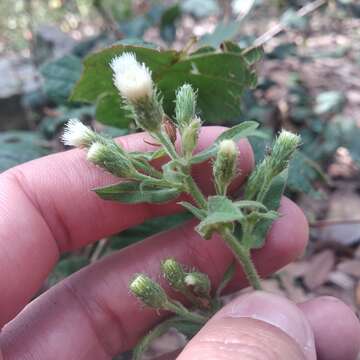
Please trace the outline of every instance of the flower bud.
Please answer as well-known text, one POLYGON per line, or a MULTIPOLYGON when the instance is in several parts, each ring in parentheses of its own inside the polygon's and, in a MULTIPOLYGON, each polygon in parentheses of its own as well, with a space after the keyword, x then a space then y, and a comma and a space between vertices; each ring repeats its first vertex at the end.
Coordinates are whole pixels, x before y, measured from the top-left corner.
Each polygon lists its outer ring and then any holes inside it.
POLYGON ((132 280, 129 286, 131 292, 146 305, 158 309, 164 308, 168 302, 167 296, 165 292, 160 285, 148 277, 142 274, 139 274, 132 280))
POLYGON ((131 102, 135 102, 145 98, 151 98, 153 94, 153 83, 150 71, 143 62, 141 65, 136 59, 135 54, 126 52, 119 56, 112 59, 110 66, 113 71, 113 81, 120 93, 124 98, 131 102))
POLYGON ((279 135, 274 144, 271 155, 271 163, 274 176, 278 174, 285 169, 288 165, 289 161, 296 150, 300 143, 300 136, 297 135, 285 130, 282 130, 279 135))
POLYGON ((199 118, 195 117, 183 130, 182 135, 182 146, 184 154, 190 156, 197 145, 200 131, 201 127, 201 122, 199 118))
POLYGON ((70 119, 65 126, 64 132, 61 138, 64 144, 68 146, 73 146, 82 148, 83 147, 88 147, 95 141, 100 137, 88 127, 86 126, 77 119, 70 119))
POLYGON ((132 113, 135 121, 139 127, 149 132, 156 132, 160 130, 163 113, 162 105, 153 83, 151 76, 151 72, 144 63, 140 64, 136 59, 135 54, 124 52, 123 54, 113 59, 110 64, 113 71, 113 78, 114 84, 127 104, 129 109, 132 113))
POLYGON ((236 175, 237 157, 238 152, 236 144, 233 140, 223 140, 219 145, 219 147, 216 159, 213 168, 215 182, 217 193, 221 195, 226 195, 227 188, 236 175))
POLYGON ((198 272, 191 272, 186 275, 185 280, 186 285, 192 288, 192 291, 197 295, 203 297, 207 297, 210 295, 211 287, 210 279, 209 278, 206 274, 198 272))
POLYGON ((168 281, 171 287, 179 291, 183 290, 185 286, 186 286, 184 281, 186 274, 184 271, 183 267, 177 261, 173 259, 168 259, 161 263, 161 265, 162 271, 166 280, 168 281))
POLYGON ((109 141, 107 144, 96 142, 92 144, 88 151, 87 159, 93 163, 103 168, 109 172, 117 176, 127 178, 131 178, 136 172, 136 170, 129 159, 125 156, 123 151, 116 144, 109 141))
POLYGON ((195 116, 196 106, 196 94, 190 84, 184 84, 177 90, 176 97, 176 107, 175 105, 176 120, 181 129, 185 127, 195 116))

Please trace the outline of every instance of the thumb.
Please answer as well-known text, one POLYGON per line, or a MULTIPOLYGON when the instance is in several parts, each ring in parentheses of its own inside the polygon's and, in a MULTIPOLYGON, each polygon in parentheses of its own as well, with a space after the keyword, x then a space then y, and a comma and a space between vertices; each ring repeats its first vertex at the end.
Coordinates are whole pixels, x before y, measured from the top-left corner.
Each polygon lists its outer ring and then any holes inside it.
POLYGON ((266 360, 315 360, 316 356, 313 333, 307 319, 294 303, 278 295, 257 291, 239 297, 220 310, 189 343, 179 356, 177 360, 190 360, 205 359, 230 360, 234 359, 251 360, 257 359, 266 360))

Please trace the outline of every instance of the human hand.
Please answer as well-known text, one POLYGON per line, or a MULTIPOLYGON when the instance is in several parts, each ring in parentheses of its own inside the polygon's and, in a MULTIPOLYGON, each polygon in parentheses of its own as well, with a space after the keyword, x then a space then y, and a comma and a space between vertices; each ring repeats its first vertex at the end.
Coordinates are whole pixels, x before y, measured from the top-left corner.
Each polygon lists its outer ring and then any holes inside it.
MULTIPOLYGON (((0 335, 1 360, 25 359, 40 360, 44 359, 93 360, 110 359, 116 354, 130 349, 144 333, 160 319, 152 309, 141 309, 139 303, 129 294, 127 285, 133 274, 140 271, 157 277, 160 261, 168 257, 174 257, 182 263, 196 266, 200 271, 207 272, 216 285, 233 257, 220 238, 204 241, 193 231, 194 222, 152 237, 140 243, 109 256, 71 276, 37 298, 24 308, 41 286, 58 259, 61 252, 75 250, 95 241, 140 223, 151 217, 167 214, 182 210, 175 203, 164 205, 127 205, 103 201, 87 189, 111 183, 115 179, 89 164, 80 150, 74 150, 36 160, 0 174, 0 326, 4 326, 0 335)), ((353 360, 359 345, 359 326, 355 317, 347 307, 335 300, 331 306, 324 307, 311 303, 303 305, 304 313, 312 326, 318 346, 319 359, 353 360), (349 319, 341 324, 333 319, 349 319), (324 323, 324 315, 328 322, 324 323)), ((294 260, 304 249, 308 235, 307 223, 300 209, 289 200, 284 198, 280 210, 282 216, 274 223, 263 248, 254 252, 254 260, 261 274, 265 276, 294 260)), ((226 325, 226 320, 221 320, 223 315, 228 316, 225 308, 211 320, 186 349, 180 358, 195 359, 196 346, 204 335, 219 321, 219 329, 226 325)), ((241 174, 236 181, 238 186, 251 170, 253 158, 249 143, 243 140, 239 145, 241 174)), ((122 145, 129 150, 145 150, 150 147, 145 143, 143 134, 136 134, 121 138, 122 145)), ((194 170, 197 180, 204 190, 211 191, 211 167, 204 164, 194 170)), ((208 147, 221 132, 219 127, 205 128, 200 137, 200 147, 208 147)), ((246 284, 243 274, 239 269, 234 284, 246 284)), ((275 328, 281 341, 285 335, 275 328)), ((232 321, 233 325, 245 322, 241 319, 232 321)), ((222 358, 217 353, 213 353, 213 358, 222 358)), ((268 309, 269 314, 276 314, 273 309, 268 309)), ((244 319, 253 324, 254 320, 244 319)))

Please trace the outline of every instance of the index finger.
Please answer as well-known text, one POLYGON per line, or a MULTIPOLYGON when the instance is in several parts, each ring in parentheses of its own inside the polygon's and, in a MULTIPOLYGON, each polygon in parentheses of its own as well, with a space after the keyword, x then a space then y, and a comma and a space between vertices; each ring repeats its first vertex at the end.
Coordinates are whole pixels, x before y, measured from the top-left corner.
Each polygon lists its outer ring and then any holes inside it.
MULTIPOLYGON (((174 203, 159 206, 146 204, 128 205, 104 201, 99 198, 89 189, 115 182, 115 178, 98 169, 86 161, 84 152, 76 150, 66 152, 53 155, 22 165, 0 175, 0 294, 0 326, 14 316, 39 288, 58 259, 60 252, 75 249, 140 223, 149 218, 179 211, 180 207, 174 203)), ((237 181, 241 182, 251 169, 253 161, 251 147, 247 141, 241 141, 239 145, 241 155, 241 175, 237 181)), ((130 151, 146 151, 149 147, 144 141, 144 134, 134 134, 119 139, 123 146, 130 151)), ((208 127, 200 134, 199 149, 209 146, 224 129, 220 127, 208 127)), ((211 186, 211 168, 205 164, 193 170, 198 183, 209 190, 211 186)))

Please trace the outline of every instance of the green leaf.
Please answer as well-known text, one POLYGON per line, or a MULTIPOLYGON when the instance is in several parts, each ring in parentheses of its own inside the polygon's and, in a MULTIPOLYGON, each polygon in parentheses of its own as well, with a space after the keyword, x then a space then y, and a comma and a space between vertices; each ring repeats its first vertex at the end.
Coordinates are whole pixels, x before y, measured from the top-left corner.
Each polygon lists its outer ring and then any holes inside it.
POLYGON ((72 55, 65 55, 65 56, 44 65, 40 68, 41 73, 44 78, 44 91, 50 99, 57 103, 62 104, 67 102, 72 89, 77 81, 80 79, 82 68, 81 60, 77 57, 72 55))
POLYGON ((245 208, 258 208, 262 210, 267 211, 267 209, 265 205, 257 201, 247 200, 240 200, 233 203, 240 209, 245 208))
POLYGON ((46 146, 45 140, 37 133, 28 131, 7 131, 9 132, 0 133, 0 173, 12 167, 22 163, 45 155, 49 153, 49 150, 46 146))
POLYGON ((124 108, 121 99, 119 95, 109 94, 105 93, 98 98, 96 106, 96 120, 106 125, 121 128, 127 128, 129 124, 130 120, 130 115, 128 111, 124 108))
POLYGON ((230 200, 225 196, 210 196, 208 199, 208 213, 205 219, 200 222, 196 229, 198 233, 206 239, 210 238, 217 225, 242 220, 244 216, 238 207, 230 200))
MULTIPOLYGON (((198 89, 198 107, 203 119, 207 121, 220 123, 240 115, 240 98, 244 89, 254 85, 255 77, 246 60, 241 54, 232 52, 220 53, 215 50, 191 54, 187 56, 180 52, 170 51, 158 51, 154 49, 136 46, 117 45, 86 57, 84 63, 84 70, 81 78, 74 89, 71 98, 75 101, 95 102, 102 96, 120 96, 112 81, 112 74, 109 64, 113 57, 120 55, 124 51, 135 53, 139 62, 144 62, 152 70, 153 78, 163 97, 163 105, 166 113, 172 115, 174 111, 174 99, 176 89, 186 82, 191 84, 194 88, 198 89)), ((103 121, 104 116, 100 116, 100 120, 103 121)), ((115 115, 120 118, 120 113, 115 115)))
POLYGON ((95 189, 94 190, 102 199, 107 200, 118 201, 124 203, 134 203, 132 204, 141 203, 162 203, 167 202, 174 199, 180 195, 179 191, 175 189, 161 189, 154 187, 146 187, 142 188, 141 183, 135 182, 128 182, 124 181, 117 184, 95 189))
POLYGON ((201 220, 203 220, 206 216, 206 212, 196 207, 190 203, 185 201, 180 202, 178 204, 182 206, 189 211, 197 218, 201 220))
POLYGON ((178 167, 179 165, 177 161, 170 161, 162 166, 163 173, 164 179, 170 182, 171 183, 175 183, 181 185, 183 184, 187 176, 181 172, 178 171, 178 167))
POLYGON ((195 164, 203 162, 216 155, 219 143, 224 140, 232 139, 236 142, 243 138, 250 136, 254 133, 259 124, 255 122, 251 121, 245 121, 225 131, 217 138, 212 146, 206 149, 199 153, 195 154, 191 160, 191 164, 195 164))
MULTIPOLYGON (((288 170, 284 170, 284 171, 274 178, 266 195, 263 203, 269 211, 270 210, 277 211, 280 205, 281 198, 283 194, 288 176, 288 170)), ((274 215, 271 211, 269 215, 270 218, 261 220, 257 223, 252 234, 253 234, 253 243, 251 244, 251 248, 259 248, 263 246, 266 239, 266 236, 269 229, 274 220, 274 215)))

